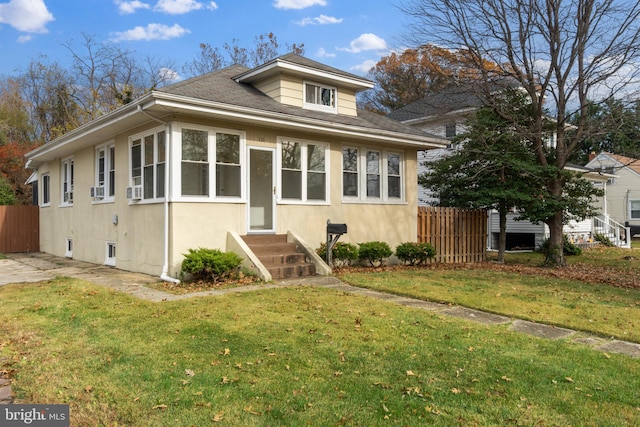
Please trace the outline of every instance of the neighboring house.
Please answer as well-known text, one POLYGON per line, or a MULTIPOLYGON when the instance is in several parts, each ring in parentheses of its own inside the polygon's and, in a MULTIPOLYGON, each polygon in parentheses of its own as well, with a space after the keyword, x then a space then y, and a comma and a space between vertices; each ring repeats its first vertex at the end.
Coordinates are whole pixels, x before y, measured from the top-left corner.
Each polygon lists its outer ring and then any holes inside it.
MULTIPOLYGON (((482 94, 471 85, 451 86, 450 87, 417 101, 389 114, 388 117, 415 128, 451 140, 457 135, 464 133, 466 120, 485 104, 482 94)), ((540 246, 543 241, 549 237, 548 227, 544 224, 534 224, 528 221, 516 221, 518 213, 514 212, 507 215, 507 250, 534 249, 540 246)), ((597 218, 590 218, 580 222, 572 221, 565 226, 565 231, 575 242, 587 242, 592 240, 595 232, 603 232, 603 234, 620 235, 620 230, 603 230, 602 225, 597 218)), ((456 147, 450 145, 445 148, 419 152, 418 157, 418 174, 424 173, 427 169, 424 163, 437 160, 450 154, 456 147)), ((487 248, 498 250, 499 216, 497 211, 489 211, 487 248)), ((575 165, 571 165, 566 168, 581 173, 596 185, 606 188, 607 179, 612 179, 614 175, 604 175, 598 170, 593 170, 575 165)), ((419 186, 418 197, 420 205, 434 205, 439 202, 430 189, 419 186)), ((555 144, 555 136, 550 136, 547 143, 552 146, 555 144)), ((603 205, 604 211, 606 216, 606 205, 603 205)))
POLYGON ((604 173, 614 174, 616 176, 609 179, 606 186, 606 196, 603 202, 603 211, 608 213, 610 219, 630 228, 631 236, 640 234, 640 160, 604 152, 599 154, 592 153, 586 166, 604 173))
POLYGON ((353 243, 382 239, 392 246, 417 239, 417 151, 446 146, 446 141, 390 119, 356 108, 356 93, 374 85, 368 80, 290 53, 253 69, 237 65, 157 89, 28 153, 28 167, 36 169, 40 210, 40 247, 43 252, 160 276, 167 281, 179 276, 184 253, 191 248, 205 247, 239 251, 253 264, 257 260, 239 236, 288 233, 288 239, 317 249, 326 239, 327 221, 347 224, 348 232, 341 240, 353 243))

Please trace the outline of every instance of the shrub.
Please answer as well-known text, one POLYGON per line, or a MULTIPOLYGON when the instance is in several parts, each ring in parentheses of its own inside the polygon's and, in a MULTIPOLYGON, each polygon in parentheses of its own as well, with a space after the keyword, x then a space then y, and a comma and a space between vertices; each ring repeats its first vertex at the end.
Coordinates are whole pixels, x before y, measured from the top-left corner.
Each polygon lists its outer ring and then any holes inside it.
MULTIPOLYGON (((570 241, 568 236, 564 234, 563 250, 563 254, 567 256, 582 255, 582 249, 577 246, 570 241)), ((549 244, 549 239, 545 239, 540 247, 540 252, 546 255, 550 252, 549 244)))
POLYGON ((386 258, 390 257, 393 253, 389 246, 386 242, 372 241, 372 242, 359 243, 359 252, 358 256, 359 260, 368 262, 372 266, 379 266, 384 264, 386 258))
POLYGON ((594 240, 598 242, 599 242, 605 246, 609 247, 613 247, 615 246, 611 240, 608 237, 601 233, 595 233, 594 236, 594 240))
POLYGON ((411 265, 416 265, 424 263, 435 256, 436 251, 430 243, 424 243, 406 242, 399 245, 396 249, 395 254, 403 263, 407 263, 411 265))
MULTIPOLYGON (((354 260, 358 259, 358 246, 348 243, 338 242, 332 247, 332 260, 335 266, 342 267, 350 265, 354 260)), ((326 260, 326 243, 322 243, 320 247, 315 251, 321 258, 326 260)))
POLYGON ((212 249, 200 248, 196 250, 190 248, 187 254, 183 254, 185 258, 182 263, 182 272, 193 274, 196 278, 209 279, 215 281, 226 279, 236 272, 237 272, 243 261, 241 257, 233 252, 223 252, 217 249, 212 249))

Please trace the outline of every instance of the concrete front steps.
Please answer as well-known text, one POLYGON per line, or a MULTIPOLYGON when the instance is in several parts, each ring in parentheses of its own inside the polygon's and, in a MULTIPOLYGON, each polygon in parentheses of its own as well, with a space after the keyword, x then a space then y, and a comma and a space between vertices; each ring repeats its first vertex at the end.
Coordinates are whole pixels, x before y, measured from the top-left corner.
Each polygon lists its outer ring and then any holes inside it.
POLYGON ((287 242, 287 235, 279 235, 271 234, 269 235, 250 235, 242 236, 242 239, 269 272, 274 280, 312 276, 316 276, 316 267, 314 263, 308 262, 306 255, 300 247, 295 243, 287 242))

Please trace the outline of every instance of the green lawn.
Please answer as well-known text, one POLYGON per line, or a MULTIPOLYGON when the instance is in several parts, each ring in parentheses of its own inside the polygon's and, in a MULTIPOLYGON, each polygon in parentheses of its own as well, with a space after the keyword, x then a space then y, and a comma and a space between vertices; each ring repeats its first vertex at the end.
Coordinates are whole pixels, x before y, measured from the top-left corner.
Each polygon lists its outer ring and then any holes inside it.
POLYGON ((214 424, 234 426, 319 425, 375 426, 380 425, 439 425, 624 426, 640 424, 640 404, 636 396, 640 385, 640 359, 604 353, 565 341, 549 341, 511 332, 505 325, 488 327, 416 309, 323 288, 293 287, 161 303, 147 302, 79 280, 59 279, 47 283, 0 286, 0 361, 0 368, 10 372, 18 402, 71 404, 71 425, 140 426, 201 426, 214 424))
POLYGON ((617 287, 601 283, 597 280, 619 282, 627 287, 640 282, 640 250, 606 249, 586 250, 582 256, 568 257, 570 268, 581 280, 566 278, 562 269, 558 270, 539 267, 544 262, 540 253, 524 253, 508 254, 506 261, 507 266, 516 267, 503 270, 484 268, 416 269, 399 271, 359 272, 345 272, 340 275, 341 279, 354 285, 431 301, 456 304, 518 318, 571 328, 607 337, 612 337, 640 343, 640 288, 617 287))

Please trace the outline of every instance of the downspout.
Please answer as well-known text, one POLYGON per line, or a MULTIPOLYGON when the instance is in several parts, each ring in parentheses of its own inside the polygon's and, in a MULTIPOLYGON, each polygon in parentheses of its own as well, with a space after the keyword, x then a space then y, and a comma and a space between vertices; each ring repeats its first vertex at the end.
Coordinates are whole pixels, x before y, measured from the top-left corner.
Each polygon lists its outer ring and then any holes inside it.
POLYGON ((141 105, 138 105, 137 110, 151 119, 164 125, 166 129, 165 132, 166 143, 165 162, 166 173, 165 178, 165 194, 163 206, 164 210, 163 241, 163 264, 160 279, 167 282, 178 284, 181 281, 168 275, 169 253, 169 202, 172 177, 172 164, 170 155, 172 146, 172 135, 170 123, 164 121, 154 116, 143 109, 141 105))

